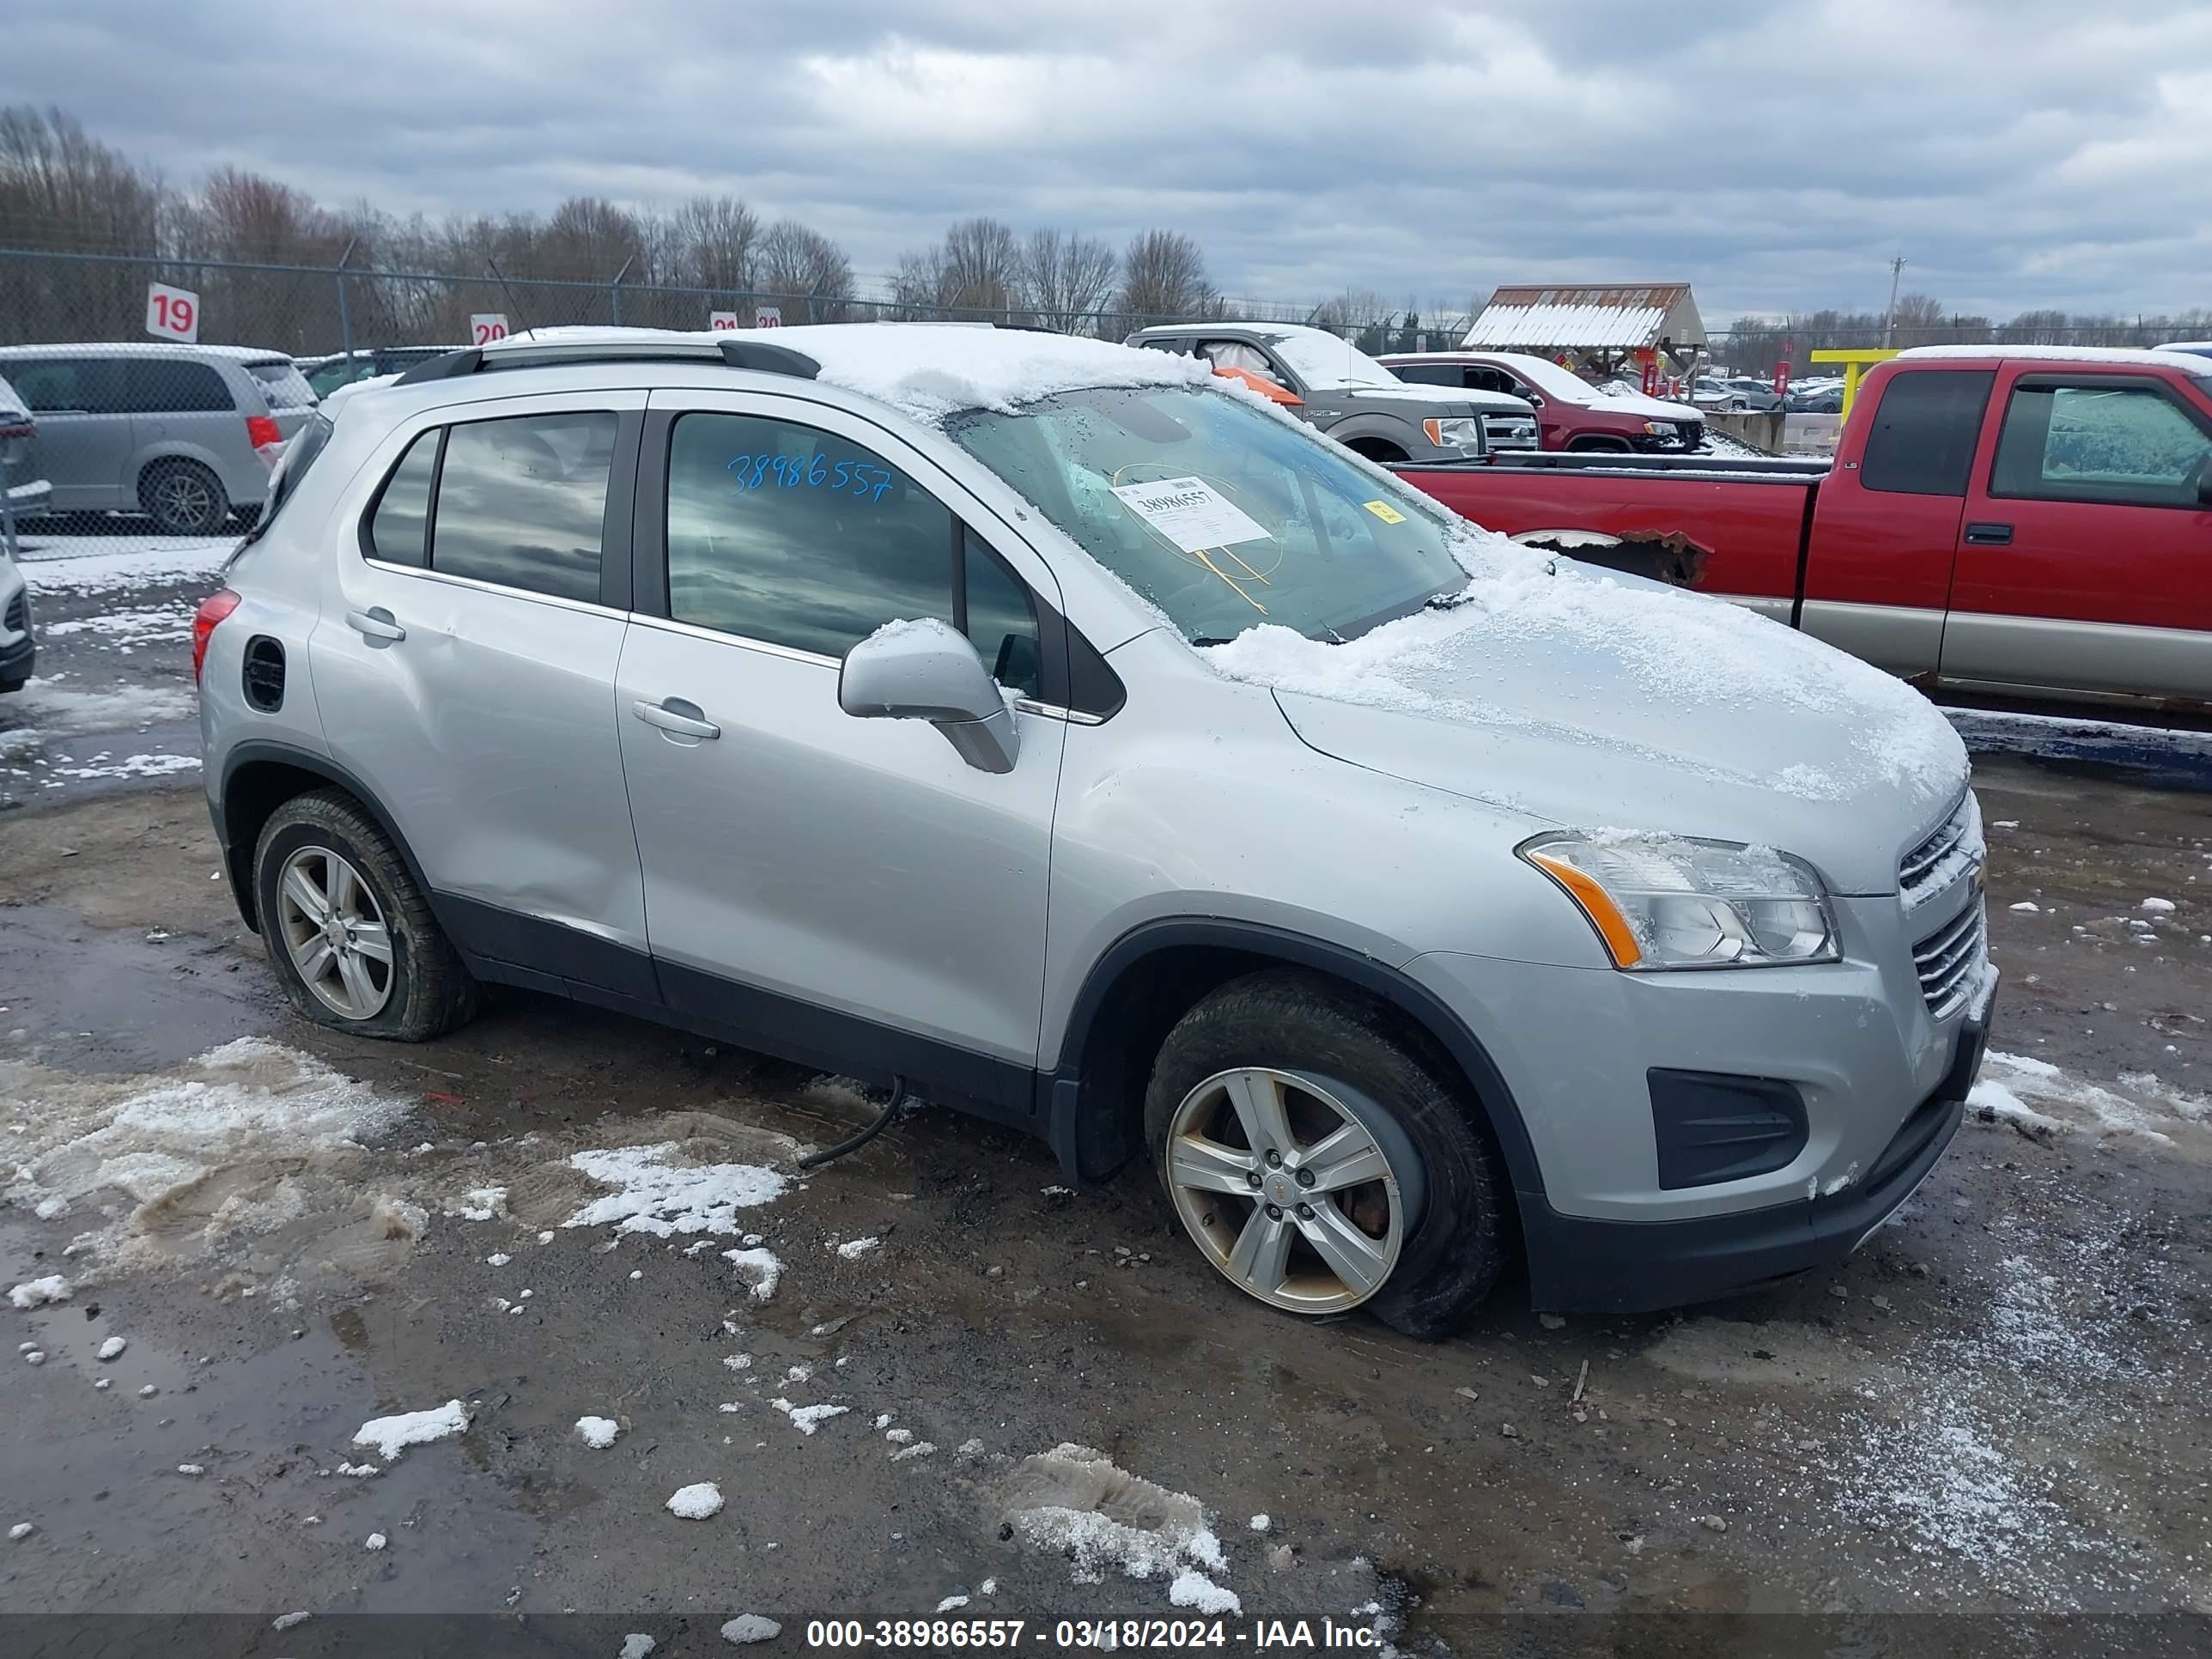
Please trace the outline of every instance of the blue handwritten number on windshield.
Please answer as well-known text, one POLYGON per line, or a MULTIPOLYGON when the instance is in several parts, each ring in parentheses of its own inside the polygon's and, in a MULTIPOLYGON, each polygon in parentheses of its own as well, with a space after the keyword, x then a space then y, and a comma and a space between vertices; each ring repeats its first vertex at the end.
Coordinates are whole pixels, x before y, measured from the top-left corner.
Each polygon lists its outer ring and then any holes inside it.
POLYGON ((783 456, 765 454, 736 456, 726 465, 738 493, 758 490, 773 477, 775 484, 783 489, 823 488, 867 500, 872 504, 881 500, 897 476, 889 469, 852 461, 828 463, 823 456, 783 456))

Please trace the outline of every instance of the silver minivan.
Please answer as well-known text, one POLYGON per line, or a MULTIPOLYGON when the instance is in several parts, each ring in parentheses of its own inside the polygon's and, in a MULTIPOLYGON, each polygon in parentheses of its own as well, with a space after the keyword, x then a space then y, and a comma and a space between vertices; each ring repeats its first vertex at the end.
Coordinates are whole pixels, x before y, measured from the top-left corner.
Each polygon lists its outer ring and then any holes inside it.
POLYGON ((1522 1259, 1537 1307, 1643 1310, 1705 1298, 1840 1259, 1902 1204, 1951 1140, 1983 1052, 1997 977, 1984 945, 1982 825, 1958 737, 1918 693, 1856 660, 1726 603, 1535 553, 1488 534, 1191 358, 1019 331, 882 324, 716 337, 630 332, 453 352, 315 420, 279 465, 275 504, 194 624, 209 801, 239 907, 303 1016, 358 1035, 422 1041, 466 1020, 488 982, 617 1009, 886 1085, 1042 1137, 1076 1184, 1147 1158, 1193 1246, 1239 1291, 1297 1314, 1363 1309, 1412 1334, 1448 1333, 1522 1259))
POLYGON ((148 514, 164 533, 219 535, 234 515, 250 520, 267 497, 269 471, 280 447, 313 416, 317 398, 290 357, 278 352, 234 346, 106 343, 0 347, 0 374, 13 383, 37 420, 44 470, 52 486, 46 508, 55 513, 120 511, 148 514))

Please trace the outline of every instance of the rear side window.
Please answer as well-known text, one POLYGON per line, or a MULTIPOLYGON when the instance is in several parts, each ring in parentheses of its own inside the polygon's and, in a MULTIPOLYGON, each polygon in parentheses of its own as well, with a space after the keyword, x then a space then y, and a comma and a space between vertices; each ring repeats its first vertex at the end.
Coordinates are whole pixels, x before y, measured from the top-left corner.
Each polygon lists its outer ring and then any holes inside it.
POLYGON ((441 430, 434 428, 416 437, 380 491, 364 528, 364 552, 383 562, 420 568, 427 563, 429 514, 441 430))
POLYGON ((1446 364, 1404 363, 1389 366, 1400 380, 1411 383, 1459 387, 1472 383, 1466 380, 1467 371, 1459 366, 1446 364))
POLYGON ((599 602, 604 528, 619 417, 612 412, 561 412, 456 425, 449 430, 435 485, 429 567, 435 571, 574 600, 599 602))
POLYGON ((167 358, 134 356, 116 360, 123 376, 124 394, 129 409, 138 413, 177 413, 235 411, 236 403, 217 369, 204 362, 167 358))
POLYGON ((1861 476, 1863 488, 1879 492, 1963 497, 1996 373, 1992 370, 1915 370, 1894 374, 1884 389, 1862 459, 1861 476))
POLYGON ((4 365, 9 379, 33 413, 117 413, 125 410, 120 360, 107 358, 14 359, 4 365))
POLYGON ((274 359, 246 364, 247 372, 254 378, 264 398, 271 410, 311 407, 317 402, 317 396, 304 374, 289 359, 274 359))
POLYGON ((2197 472, 2212 453, 2212 436, 2157 386, 2092 382, 2074 384, 2022 383, 2010 395, 1990 487, 1992 495, 2197 508, 2197 472))

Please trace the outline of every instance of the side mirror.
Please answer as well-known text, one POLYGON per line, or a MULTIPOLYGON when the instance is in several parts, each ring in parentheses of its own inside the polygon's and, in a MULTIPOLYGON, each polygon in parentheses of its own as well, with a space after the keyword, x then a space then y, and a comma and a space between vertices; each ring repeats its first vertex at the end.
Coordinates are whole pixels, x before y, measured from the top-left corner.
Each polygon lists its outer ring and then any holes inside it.
POLYGON ((891 622, 849 649, 842 664, 838 693, 840 708, 856 718, 923 719, 935 726, 972 768, 1000 774, 1012 770, 1018 753, 1018 733, 1013 714, 969 641, 939 619, 891 622))

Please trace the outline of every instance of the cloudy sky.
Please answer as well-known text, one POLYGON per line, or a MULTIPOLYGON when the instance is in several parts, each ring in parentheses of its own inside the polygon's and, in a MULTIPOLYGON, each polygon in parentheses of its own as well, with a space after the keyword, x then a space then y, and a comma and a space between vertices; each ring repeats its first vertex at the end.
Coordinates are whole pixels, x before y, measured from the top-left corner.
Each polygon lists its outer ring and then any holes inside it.
POLYGON ((862 273, 882 273, 957 217, 979 213, 1109 234, 1164 225, 1199 237, 1217 283, 1232 295, 1315 299, 1349 286, 1458 305, 1499 282, 1692 280, 1709 319, 1793 307, 1881 308, 1893 252, 1907 257, 1906 287, 2000 319, 2033 306, 2130 313, 2212 304, 2212 5, 2203 0, 1643 3, 1553 0, 1499 7, 1343 0, 805 0, 781 6, 678 4, 672 0, 377 0, 372 4, 50 0, 9 8, 0 102, 58 102, 100 137, 185 181, 222 162, 270 172, 334 203, 363 198, 398 212, 546 209, 572 192, 652 205, 725 190, 838 236, 862 273))

